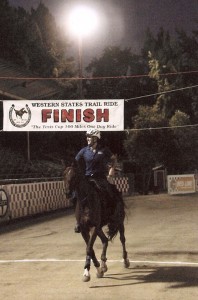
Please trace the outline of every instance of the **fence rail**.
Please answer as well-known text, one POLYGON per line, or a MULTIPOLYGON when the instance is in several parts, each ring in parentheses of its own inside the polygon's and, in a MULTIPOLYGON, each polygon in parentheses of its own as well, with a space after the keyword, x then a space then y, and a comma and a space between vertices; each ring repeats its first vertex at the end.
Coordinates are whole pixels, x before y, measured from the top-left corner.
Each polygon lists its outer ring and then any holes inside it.
POLYGON ((3 179, 0 178, 0 185, 12 184, 23 183, 40 182, 45 181, 43 182, 50 181, 59 181, 63 180, 63 177, 28 177, 24 178, 25 177, 21 178, 17 178, 3 179))

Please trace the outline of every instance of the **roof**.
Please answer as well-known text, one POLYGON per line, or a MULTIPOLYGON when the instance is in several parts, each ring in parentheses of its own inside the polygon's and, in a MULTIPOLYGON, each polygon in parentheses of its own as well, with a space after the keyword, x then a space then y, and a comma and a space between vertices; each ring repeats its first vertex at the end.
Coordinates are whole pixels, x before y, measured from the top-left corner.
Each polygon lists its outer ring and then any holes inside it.
POLYGON ((13 99, 11 100, 20 99, 34 100, 33 99, 39 100, 44 99, 44 100, 51 99, 61 99, 61 96, 65 90, 64 88, 60 86, 56 80, 52 79, 40 79, 27 70, 11 62, 5 61, 4 59, 0 59, 0 99, 13 99))
POLYGON ((152 169, 153 171, 160 170, 165 168, 164 165, 159 165, 153 168, 152 169))

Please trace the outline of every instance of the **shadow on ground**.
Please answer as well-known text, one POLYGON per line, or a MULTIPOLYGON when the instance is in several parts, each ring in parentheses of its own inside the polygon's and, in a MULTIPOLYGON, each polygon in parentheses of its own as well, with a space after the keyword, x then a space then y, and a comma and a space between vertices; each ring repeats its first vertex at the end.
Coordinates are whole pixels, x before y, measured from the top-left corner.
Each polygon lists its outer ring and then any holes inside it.
POLYGON ((137 267, 128 269, 128 273, 107 274, 102 280, 112 279, 120 282, 118 284, 91 286, 91 288, 111 287, 116 286, 135 285, 139 284, 154 283, 170 283, 169 288, 173 288, 198 287, 198 267, 179 267, 175 266, 173 267, 156 267, 152 268, 148 267, 137 267))
POLYGON ((47 212, 42 213, 30 216, 24 217, 17 219, 10 220, 3 223, 0 223, 0 235, 6 233, 25 228, 31 227, 32 225, 42 223, 47 222, 50 220, 59 219, 57 218, 65 217, 69 215, 73 215, 74 214, 74 210, 73 207, 69 207, 67 208, 61 209, 53 211, 47 212))

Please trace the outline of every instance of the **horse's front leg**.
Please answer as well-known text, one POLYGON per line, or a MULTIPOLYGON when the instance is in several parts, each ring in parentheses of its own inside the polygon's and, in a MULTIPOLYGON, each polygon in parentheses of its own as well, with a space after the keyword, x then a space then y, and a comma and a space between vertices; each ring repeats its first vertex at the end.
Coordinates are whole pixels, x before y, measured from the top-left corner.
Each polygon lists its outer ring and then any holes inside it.
POLYGON ((87 252, 88 256, 90 254, 91 257, 95 267, 96 267, 97 271, 96 276, 99 278, 103 277, 104 273, 104 271, 100 266, 100 264, 95 255, 95 253, 93 247, 95 241, 98 234, 99 234, 100 230, 98 228, 94 227, 92 227, 90 233, 90 237, 87 247, 87 252))
MULTIPOLYGON (((88 282, 90 279, 90 274, 89 270, 90 272, 91 261, 91 257, 87 255, 86 255, 86 259, 84 268, 83 279, 84 282, 88 282)), ((87 231, 82 225, 81 230, 81 234, 83 238, 85 241, 86 245, 88 245, 90 238, 89 232, 87 228, 87 231)), ((86 254, 87 254, 87 248, 86 250, 86 254)))
POLYGON ((90 232, 84 228, 83 227, 81 233, 87 245, 86 252, 86 259, 84 268, 83 281, 86 282, 90 280, 90 274, 91 258, 93 261, 94 265, 97 269, 97 276, 100 277, 104 276, 98 276, 101 272, 100 269, 100 264, 95 255, 95 253, 93 249, 93 246, 97 236, 97 231, 96 227, 92 227, 90 231, 90 232))
POLYGON ((90 281, 91 276, 90 275, 91 258, 90 256, 86 256, 86 259, 84 269, 83 278, 83 282, 87 282, 90 281))
POLYGON ((108 269, 107 266, 106 262, 107 260, 106 254, 108 245, 108 239, 105 235, 102 229, 98 231, 98 235, 101 240, 101 241, 103 245, 103 247, 101 257, 101 268, 103 272, 107 272, 108 269))
POLYGON ((125 231, 123 222, 122 224, 120 224, 119 228, 120 236, 120 240, 122 244, 123 250, 123 251, 124 267, 127 268, 130 266, 130 262, 128 258, 128 255, 126 249, 125 243, 126 241, 124 231, 125 231))

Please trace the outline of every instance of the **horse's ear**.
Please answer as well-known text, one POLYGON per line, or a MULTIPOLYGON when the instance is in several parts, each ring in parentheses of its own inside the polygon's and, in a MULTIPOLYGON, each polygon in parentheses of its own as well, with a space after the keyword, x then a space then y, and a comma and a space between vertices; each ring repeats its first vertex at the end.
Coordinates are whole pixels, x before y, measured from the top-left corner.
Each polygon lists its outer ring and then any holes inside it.
POLYGON ((66 168, 66 165, 64 160, 62 158, 61 160, 61 166, 62 164, 63 168, 66 168))

